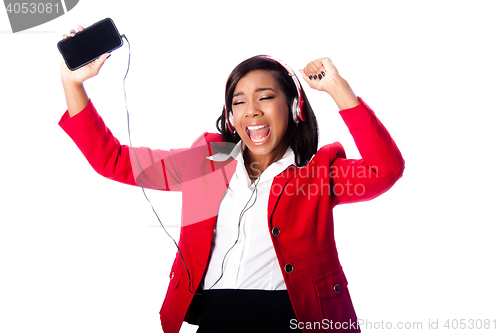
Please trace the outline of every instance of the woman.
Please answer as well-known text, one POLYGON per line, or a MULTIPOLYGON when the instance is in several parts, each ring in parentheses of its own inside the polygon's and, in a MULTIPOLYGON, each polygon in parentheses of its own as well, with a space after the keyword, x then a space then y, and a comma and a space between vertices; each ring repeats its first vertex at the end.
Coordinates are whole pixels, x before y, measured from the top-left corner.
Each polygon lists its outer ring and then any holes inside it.
POLYGON ((332 209, 337 204, 369 200, 388 190, 402 176, 404 160, 388 132, 368 106, 354 94, 347 82, 342 78, 329 58, 323 58, 310 62, 301 72, 303 79, 314 89, 327 92, 334 100, 359 149, 362 159, 348 160, 340 143, 329 144, 317 150, 318 134, 315 116, 297 79, 288 67, 275 59, 264 56, 250 58, 238 65, 229 76, 226 86, 225 106, 216 124, 221 134, 203 133, 189 149, 153 150, 142 147, 133 149, 120 144, 106 127, 83 89, 83 81, 96 75, 109 54, 105 54, 93 63, 73 72, 69 71, 63 61, 61 73, 68 109, 59 124, 72 138, 96 171, 105 177, 128 184, 156 189, 181 191, 183 196, 182 225, 177 254, 170 275, 171 280, 160 314, 164 332, 178 332, 183 320, 199 326, 198 332, 280 332, 288 331, 319 332, 338 331, 359 332, 344 273, 338 259, 334 237, 332 209))

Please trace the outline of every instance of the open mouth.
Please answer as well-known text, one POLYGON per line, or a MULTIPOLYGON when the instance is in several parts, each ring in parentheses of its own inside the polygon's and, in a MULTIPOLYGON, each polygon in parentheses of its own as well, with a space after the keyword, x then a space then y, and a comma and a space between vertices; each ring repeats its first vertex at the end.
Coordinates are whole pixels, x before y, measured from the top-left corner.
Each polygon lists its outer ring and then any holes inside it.
POLYGON ((248 136, 253 143, 257 144, 261 144, 265 142, 268 139, 269 135, 271 129, 269 125, 260 125, 256 126, 247 126, 246 131, 248 136))

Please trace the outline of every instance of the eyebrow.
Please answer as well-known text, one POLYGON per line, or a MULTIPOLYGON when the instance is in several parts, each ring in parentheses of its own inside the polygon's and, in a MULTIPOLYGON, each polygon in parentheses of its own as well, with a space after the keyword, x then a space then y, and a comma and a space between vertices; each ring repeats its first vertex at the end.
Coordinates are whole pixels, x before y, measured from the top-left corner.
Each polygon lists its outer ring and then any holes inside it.
MULTIPOLYGON (((275 92, 276 93, 277 93, 273 88, 267 87, 265 88, 259 88, 254 91, 257 92, 268 90, 271 90, 275 92)), ((239 96, 243 95, 243 92, 240 92, 235 94, 234 93, 233 98, 239 96)))

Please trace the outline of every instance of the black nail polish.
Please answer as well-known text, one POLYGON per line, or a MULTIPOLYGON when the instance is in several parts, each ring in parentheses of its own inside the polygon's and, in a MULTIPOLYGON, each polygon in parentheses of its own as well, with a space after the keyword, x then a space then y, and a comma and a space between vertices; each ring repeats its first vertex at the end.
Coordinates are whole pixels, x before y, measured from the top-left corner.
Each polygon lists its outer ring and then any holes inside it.
POLYGON ((314 79, 316 80, 317 79, 317 75, 314 75, 314 79))
POLYGON ((324 76, 326 76, 326 73, 323 71, 320 73, 324 76))
POLYGON ((319 80, 323 79, 322 78, 322 75, 320 73, 318 76, 319 80))
POLYGON ((309 79, 312 80, 313 76, 311 75, 309 75, 309 79))

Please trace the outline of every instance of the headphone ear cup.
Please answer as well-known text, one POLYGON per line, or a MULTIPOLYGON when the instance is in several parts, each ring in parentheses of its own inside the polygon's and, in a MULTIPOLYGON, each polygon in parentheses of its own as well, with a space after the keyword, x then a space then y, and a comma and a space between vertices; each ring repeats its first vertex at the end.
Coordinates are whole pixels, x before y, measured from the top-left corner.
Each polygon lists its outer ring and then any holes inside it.
POLYGON ((302 117, 301 116, 301 110, 300 110, 298 98, 294 98, 292 104, 291 110, 294 122, 297 123, 299 123, 302 117))
POLYGON ((233 124, 234 123, 233 114, 232 112, 229 112, 229 117, 228 119, 231 131, 234 131, 235 128, 233 124))
POLYGON ((303 110, 304 110, 304 100, 298 98, 294 98, 292 105, 292 112, 295 123, 304 122, 305 122, 305 114, 303 110))
POLYGON ((230 112, 229 113, 227 109, 224 104, 225 115, 226 121, 226 125, 228 129, 231 133, 233 133, 235 132, 235 128, 233 124, 234 120, 233 121, 233 116, 232 111, 230 112))
POLYGON ((304 123, 306 120, 306 118, 304 110, 304 101, 305 100, 301 99, 298 104, 299 111, 298 113, 300 118, 304 123))

